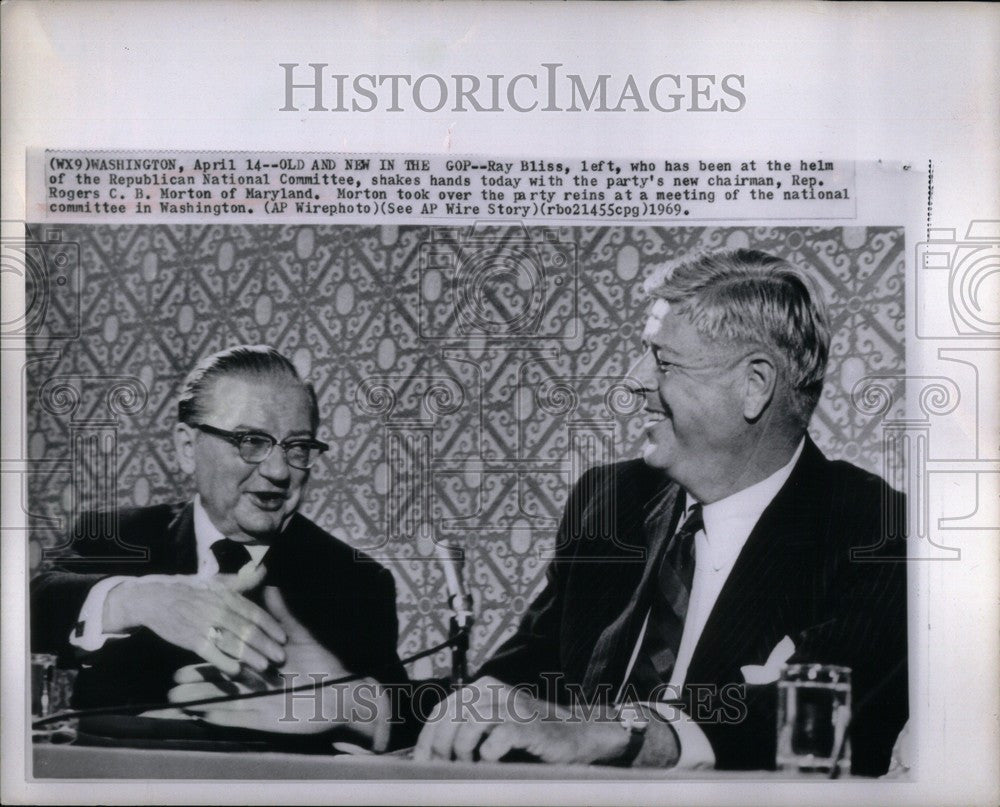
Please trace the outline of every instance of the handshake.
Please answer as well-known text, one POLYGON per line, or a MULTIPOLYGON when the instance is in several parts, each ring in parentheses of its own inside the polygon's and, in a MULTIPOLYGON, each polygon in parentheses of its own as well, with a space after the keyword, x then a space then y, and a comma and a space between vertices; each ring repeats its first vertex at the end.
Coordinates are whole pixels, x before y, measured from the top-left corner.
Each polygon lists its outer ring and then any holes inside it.
MULTIPOLYGON (((373 679, 362 678, 335 685, 326 682, 352 677, 339 658, 327 648, 292 614, 277 587, 262 587, 262 607, 242 595, 259 587, 266 572, 262 566, 251 570, 249 565, 237 575, 220 575, 209 580, 184 576, 151 576, 135 578, 111 591, 121 598, 108 597, 105 614, 111 617, 120 601, 139 590, 141 606, 130 610, 135 620, 167 641, 198 653, 206 663, 188 665, 177 670, 167 698, 185 713, 219 726, 283 733, 318 734, 348 724, 376 750, 385 750, 389 736, 388 712, 378 698, 386 699, 373 679), (275 694, 209 703, 196 702, 220 698, 251 695, 272 690, 275 694), (367 714, 368 720, 350 720, 351 715, 367 714), (310 690, 306 696, 295 690, 310 690)), ((168 710, 158 716, 176 716, 168 710)))
MULTIPOLYGON (((290 735, 339 735, 379 753, 389 748, 392 725, 419 719, 423 726, 413 753, 416 760, 445 759, 495 761, 512 758, 568 763, 614 762, 624 753, 629 739, 614 717, 584 718, 570 710, 538 699, 522 688, 512 687, 488 675, 452 693, 425 714, 401 716, 398 703, 393 703, 389 689, 370 677, 357 677, 292 614, 277 587, 263 587, 262 608, 242 595, 260 585, 262 574, 242 572, 236 576, 219 576, 213 581, 139 578, 155 592, 160 585, 189 601, 212 606, 180 611, 201 614, 213 624, 196 635, 211 637, 188 642, 206 661, 177 669, 168 697, 177 709, 160 711, 156 716, 177 717, 177 710, 215 725, 290 735)), ((183 637, 188 624, 172 624, 165 637, 183 637)), ((177 613, 177 603, 170 609, 147 608, 150 613, 177 613)))

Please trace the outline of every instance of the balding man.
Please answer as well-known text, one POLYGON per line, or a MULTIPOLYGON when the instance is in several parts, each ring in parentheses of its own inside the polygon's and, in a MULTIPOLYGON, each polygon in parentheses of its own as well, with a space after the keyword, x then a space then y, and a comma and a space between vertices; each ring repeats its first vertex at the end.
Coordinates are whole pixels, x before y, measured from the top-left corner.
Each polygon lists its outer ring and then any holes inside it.
POLYGON ((77 708, 165 702, 173 687, 173 700, 186 700, 184 694, 220 694, 281 682, 272 673, 288 672, 290 685, 355 674, 366 678, 363 708, 351 709, 358 687, 322 692, 322 704, 266 698, 216 705, 201 713, 215 723, 277 731, 322 732, 354 720, 354 734, 379 749, 389 744, 388 714, 377 715, 377 684, 407 681, 398 658, 394 582, 390 573, 296 512, 312 467, 327 446, 316 438, 319 418, 315 393, 286 358, 270 347, 243 345, 204 358, 186 378, 180 397, 174 445, 181 470, 193 477, 196 494, 191 501, 122 511, 117 518, 119 539, 146 552, 144 563, 114 559, 115 542, 78 541, 71 554, 36 576, 31 585, 32 650, 58 653, 62 664, 80 667, 72 701, 77 708))

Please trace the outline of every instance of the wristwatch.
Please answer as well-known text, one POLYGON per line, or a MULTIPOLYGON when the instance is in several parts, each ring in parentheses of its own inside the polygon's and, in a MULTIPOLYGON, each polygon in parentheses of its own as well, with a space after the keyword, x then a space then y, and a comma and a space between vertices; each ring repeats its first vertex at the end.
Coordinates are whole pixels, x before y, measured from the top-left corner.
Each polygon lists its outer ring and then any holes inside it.
POLYGON ((642 748, 650 721, 648 714, 642 707, 636 704, 623 704, 618 713, 618 721, 623 730, 628 733, 628 743, 622 754, 616 759, 614 764, 625 767, 630 766, 638 756, 642 748))

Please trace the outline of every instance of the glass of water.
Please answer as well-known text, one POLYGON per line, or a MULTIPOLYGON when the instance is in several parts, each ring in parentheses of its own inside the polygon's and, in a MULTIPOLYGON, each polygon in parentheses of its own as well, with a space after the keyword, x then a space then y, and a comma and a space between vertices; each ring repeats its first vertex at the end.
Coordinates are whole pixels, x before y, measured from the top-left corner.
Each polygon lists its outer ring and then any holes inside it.
POLYGON ((830 773, 836 765, 840 772, 850 773, 850 747, 848 733, 851 711, 851 670, 845 667, 820 664, 785 665, 778 683, 777 766, 785 770, 830 773))
MULTIPOLYGON (((43 653, 32 653, 30 673, 31 679, 31 711, 32 721, 49 717, 61 711, 64 699, 60 690, 61 681, 56 664, 57 660, 55 655, 43 653)), ((32 729, 32 740, 37 743, 60 743, 72 741, 75 736, 73 720, 61 720, 32 729)))

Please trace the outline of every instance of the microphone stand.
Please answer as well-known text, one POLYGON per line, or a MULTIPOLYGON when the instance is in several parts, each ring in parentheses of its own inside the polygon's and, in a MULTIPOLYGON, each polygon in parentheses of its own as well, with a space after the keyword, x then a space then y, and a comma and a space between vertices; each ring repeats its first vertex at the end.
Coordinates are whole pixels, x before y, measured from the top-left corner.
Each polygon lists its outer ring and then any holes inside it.
POLYGON ((459 689, 468 683, 468 676, 467 655, 469 647, 471 628, 474 621, 471 596, 455 594, 449 597, 448 601, 451 609, 450 626, 450 633, 455 639, 452 649, 452 661, 451 684, 454 689, 459 689))
POLYGON ((455 637, 452 649, 452 662, 451 685, 455 689, 465 686, 469 681, 467 661, 471 630, 474 619, 472 598, 465 588, 463 576, 464 566, 460 548, 439 542, 435 547, 435 552, 444 572, 446 585, 449 595, 447 600, 450 610, 450 635, 455 637))

